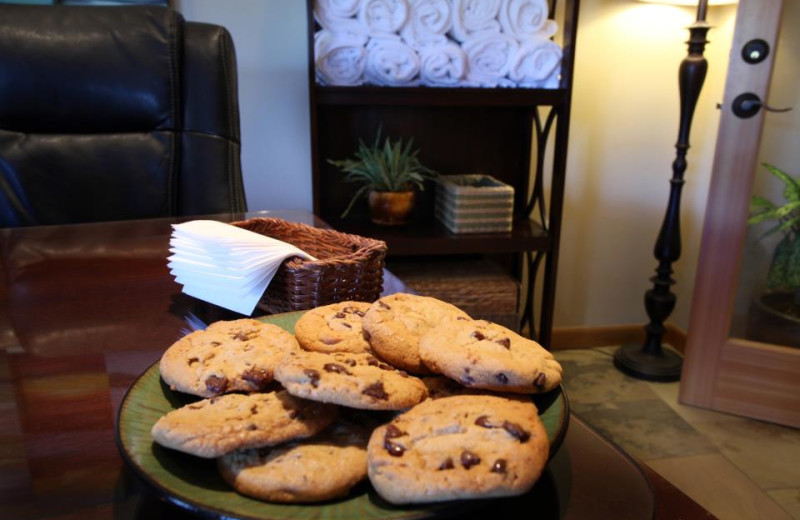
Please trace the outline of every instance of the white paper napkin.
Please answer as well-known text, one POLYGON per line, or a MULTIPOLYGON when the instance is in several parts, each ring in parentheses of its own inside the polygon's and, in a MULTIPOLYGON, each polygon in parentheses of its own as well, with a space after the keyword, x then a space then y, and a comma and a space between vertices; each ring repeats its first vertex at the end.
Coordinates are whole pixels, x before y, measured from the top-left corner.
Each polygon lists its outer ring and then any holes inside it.
POLYGON ((168 266, 177 283, 183 286, 183 293, 245 315, 250 315, 283 261, 290 257, 297 256, 312 261, 317 259, 293 245, 228 224, 207 220, 197 220, 174 225, 169 250, 172 254, 168 258, 168 266))

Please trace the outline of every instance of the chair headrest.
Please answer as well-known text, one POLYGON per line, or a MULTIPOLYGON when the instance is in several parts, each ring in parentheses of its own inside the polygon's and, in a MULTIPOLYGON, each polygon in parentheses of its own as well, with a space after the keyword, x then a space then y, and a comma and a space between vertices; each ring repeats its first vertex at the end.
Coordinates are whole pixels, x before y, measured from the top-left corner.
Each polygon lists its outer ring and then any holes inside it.
POLYGON ((99 7, 95 6, 37 6, 3 5, 0 9, 0 129, 21 132, 61 133, 143 131, 175 128, 180 120, 180 65, 183 17, 171 9, 154 6, 99 7))

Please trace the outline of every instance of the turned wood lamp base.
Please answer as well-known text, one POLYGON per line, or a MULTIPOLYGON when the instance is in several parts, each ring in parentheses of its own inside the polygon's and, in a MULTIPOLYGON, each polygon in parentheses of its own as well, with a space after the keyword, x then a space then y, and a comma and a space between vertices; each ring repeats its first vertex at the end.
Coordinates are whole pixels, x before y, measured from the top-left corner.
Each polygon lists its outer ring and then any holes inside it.
POLYGON ((641 345, 623 345, 614 354, 614 365, 622 372, 635 378, 652 381, 665 382, 678 381, 680 378, 683 358, 673 351, 661 348, 653 352, 643 349, 641 345))

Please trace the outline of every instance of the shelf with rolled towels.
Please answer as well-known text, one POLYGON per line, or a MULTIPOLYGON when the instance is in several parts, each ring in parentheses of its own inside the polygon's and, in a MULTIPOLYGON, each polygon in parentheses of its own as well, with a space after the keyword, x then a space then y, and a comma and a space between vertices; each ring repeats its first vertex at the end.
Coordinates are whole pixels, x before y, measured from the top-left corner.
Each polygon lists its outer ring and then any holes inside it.
POLYGON ((320 85, 345 86, 372 85, 394 87, 445 87, 558 89, 560 85, 562 49, 551 37, 558 32, 558 24, 550 18, 547 0, 314 0, 313 14, 318 30, 314 32, 313 50, 316 82, 320 85))

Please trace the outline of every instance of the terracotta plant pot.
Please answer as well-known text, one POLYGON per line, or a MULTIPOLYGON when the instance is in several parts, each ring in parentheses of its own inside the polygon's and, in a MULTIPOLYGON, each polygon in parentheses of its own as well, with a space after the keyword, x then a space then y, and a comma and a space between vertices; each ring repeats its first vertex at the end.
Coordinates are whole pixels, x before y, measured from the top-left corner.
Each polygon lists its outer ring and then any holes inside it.
POLYGON ((369 203, 371 218, 374 223, 381 225, 401 225, 406 223, 414 206, 415 198, 415 192, 412 190, 400 192, 376 191, 369 191, 369 203))
POLYGON ((798 315, 793 293, 776 292, 761 295, 754 300, 749 313, 747 326, 746 337, 753 340, 773 344, 796 347, 800 347, 800 319, 798 315))

